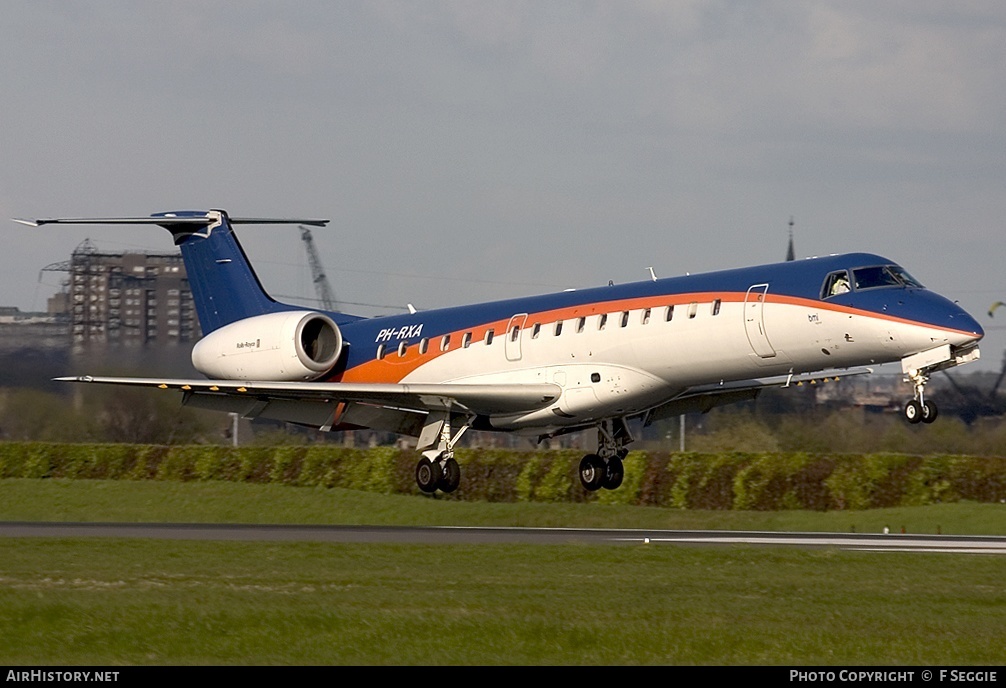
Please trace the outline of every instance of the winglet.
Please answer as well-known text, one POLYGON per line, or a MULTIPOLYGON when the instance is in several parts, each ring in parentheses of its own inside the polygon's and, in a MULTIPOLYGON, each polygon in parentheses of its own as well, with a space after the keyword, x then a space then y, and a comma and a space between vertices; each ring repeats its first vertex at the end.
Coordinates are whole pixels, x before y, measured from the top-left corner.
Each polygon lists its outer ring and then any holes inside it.
POLYGON ((14 222, 28 226, 37 227, 45 222, 42 220, 30 220, 18 218, 11 218, 14 222))

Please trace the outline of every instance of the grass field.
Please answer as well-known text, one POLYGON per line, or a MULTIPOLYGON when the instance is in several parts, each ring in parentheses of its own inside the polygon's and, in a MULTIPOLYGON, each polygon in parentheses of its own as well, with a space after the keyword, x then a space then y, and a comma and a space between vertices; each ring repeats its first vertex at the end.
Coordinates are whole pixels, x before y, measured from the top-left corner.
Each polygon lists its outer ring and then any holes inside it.
MULTIPOLYGON (((873 553, 785 548, 648 546, 630 547, 480 545, 439 546, 368 544, 181 542, 117 539, 2 539, 0 543, 0 659, 5 664, 439 664, 700 664, 905 665, 1002 664, 1006 634, 1006 559, 992 555, 873 553)), ((710 513, 593 505, 475 504, 329 490, 239 484, 0 480, 0 520, 503 525, 692 528, 861 532, 906 528, 907 532, 1006 533, 1006 506, 969 504, 869 512, 710 513)))

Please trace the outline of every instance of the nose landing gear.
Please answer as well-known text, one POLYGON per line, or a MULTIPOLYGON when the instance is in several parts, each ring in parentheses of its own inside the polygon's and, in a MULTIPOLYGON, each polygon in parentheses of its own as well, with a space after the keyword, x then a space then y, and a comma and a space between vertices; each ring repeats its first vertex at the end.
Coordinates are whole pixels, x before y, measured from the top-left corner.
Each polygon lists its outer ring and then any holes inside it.
POLYGON ((938 415, 938 408, 933 401, 925 399, 924 388, 930 377, 925 370, 910 370, 907 375, 907 379, 914 384, 914 398, 905 404, 904 414, 909 423, 913 424, 934 422, 938 415))
POLYGON ((956 347, 946 344, 905 357, 901 362, 906 382, 911 382, 914 387, 914 398, 905 405, 904 414, 909 423, 916 424, 920 422, 931 423, 937 418, 938 410, 934 402, 925 399, 924 389, 931 373, 964 364, 978 359, 980 355, 977 344, 973 342, 965 347, 956 347))
POLYGON ((938 414, 938 408, 934 402, 930 401, 921 401, 914 399, 906 403, 904 410, 905 416, 909 423, 916 424, 921 422, 926 423, 930 423, 934 422, 938 414))

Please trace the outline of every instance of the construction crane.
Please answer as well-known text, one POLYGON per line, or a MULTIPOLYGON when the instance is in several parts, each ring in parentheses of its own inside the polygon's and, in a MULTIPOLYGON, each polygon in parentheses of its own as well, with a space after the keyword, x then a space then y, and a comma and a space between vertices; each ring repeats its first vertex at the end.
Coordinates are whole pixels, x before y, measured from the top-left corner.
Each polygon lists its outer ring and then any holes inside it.
MULTIPOLYGON (((69 273, 71 270, 72 260, 52 263, 40 269, 39 276, 39 283, 42 279, 42 273, 47 271, 52 272, 64 272, 69 273)), ((92 255, 97 253, 97 249, 88 237, 73 250, 72 254, 75 258, 84 255, 92 255)))
POLYGON ((996 379, 988 392, 983 392, 973 385, 961 384, 946 370, 942 371, 953 387, 958 396, 957 400, 952 399, 946 404, 948 412, 958 415, 965 423, 970 424, 979 417, 988 416, 1001 416, 1006 414, 1006 400, 998 396, 998 389, 1006 377, 1006 353, 1004 353, 1002 367, 996 379))
POLYGON ((312 278, 318 298, 326 310, 331 311, 337 310, 337 301, 334 293, 329 284, 313 241, 313 237, 310 228, 304 225, 299 225, 301 232, 301 237, 304 242, 312 274, 312 278))

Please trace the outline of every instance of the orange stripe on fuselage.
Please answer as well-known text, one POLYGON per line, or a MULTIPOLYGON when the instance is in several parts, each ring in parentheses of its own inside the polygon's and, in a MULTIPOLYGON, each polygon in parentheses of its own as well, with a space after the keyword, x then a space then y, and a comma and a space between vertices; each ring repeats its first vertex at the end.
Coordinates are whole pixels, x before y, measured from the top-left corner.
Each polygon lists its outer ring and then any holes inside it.
MULTIPOLYGON (((423 365, 447 353, 461 349, 462 336, 470 331, 472 344, 483 342, 487 331, 492 329, 496 338, 509 336, 505 329, 510 322, 510 318, 447 333, 450 337, 450 348, 441 352, 440 345, 443 335, 429 338, 427 352, 420 355, 418 341, 410 341, 404 356, 399 356, 396 348, 390 348, 381 359, 372 359, 329 379, 329 381, 356 382, 397 383, 423 365)), ((711 303, 718 299, 725 303, 744 303, 748 292, 701 292, 640 297, 591 303, 528 314, 523 330, 538 324, 544 327, 555 323, 599 314, 687 305, 694 303, 711 303)), ((903 324, 920 325, 954 333, 971 334, 964 331, 924 323, 894 316, 808 298, 769 293, 765 297, 766 302, 818 309, 844 314, 862 316, 903 324)), ((618 327, 617 321, 607 327, 618 327)))
POLYGON ((399 356, 397 346, 388 350, 382 359, 374 358, 344 372, 340 377, 336 377, 331 381, 354 382, 397 383, 422 365, 442 355, 462 348, 461 339, 464 333, 471 332, 471 344, 483 342, 487 331, 494 330, 494 337, 503 337, 503 330, 510 320, 502 320, 455 332, 445 333, 450 335, 450 348, 446 351, 441 351, 440 346, 443 335, 428 338, 428 348, 426 354, 419 354, 419 341, 413 341, 408 344, 404 356, 399 356))

